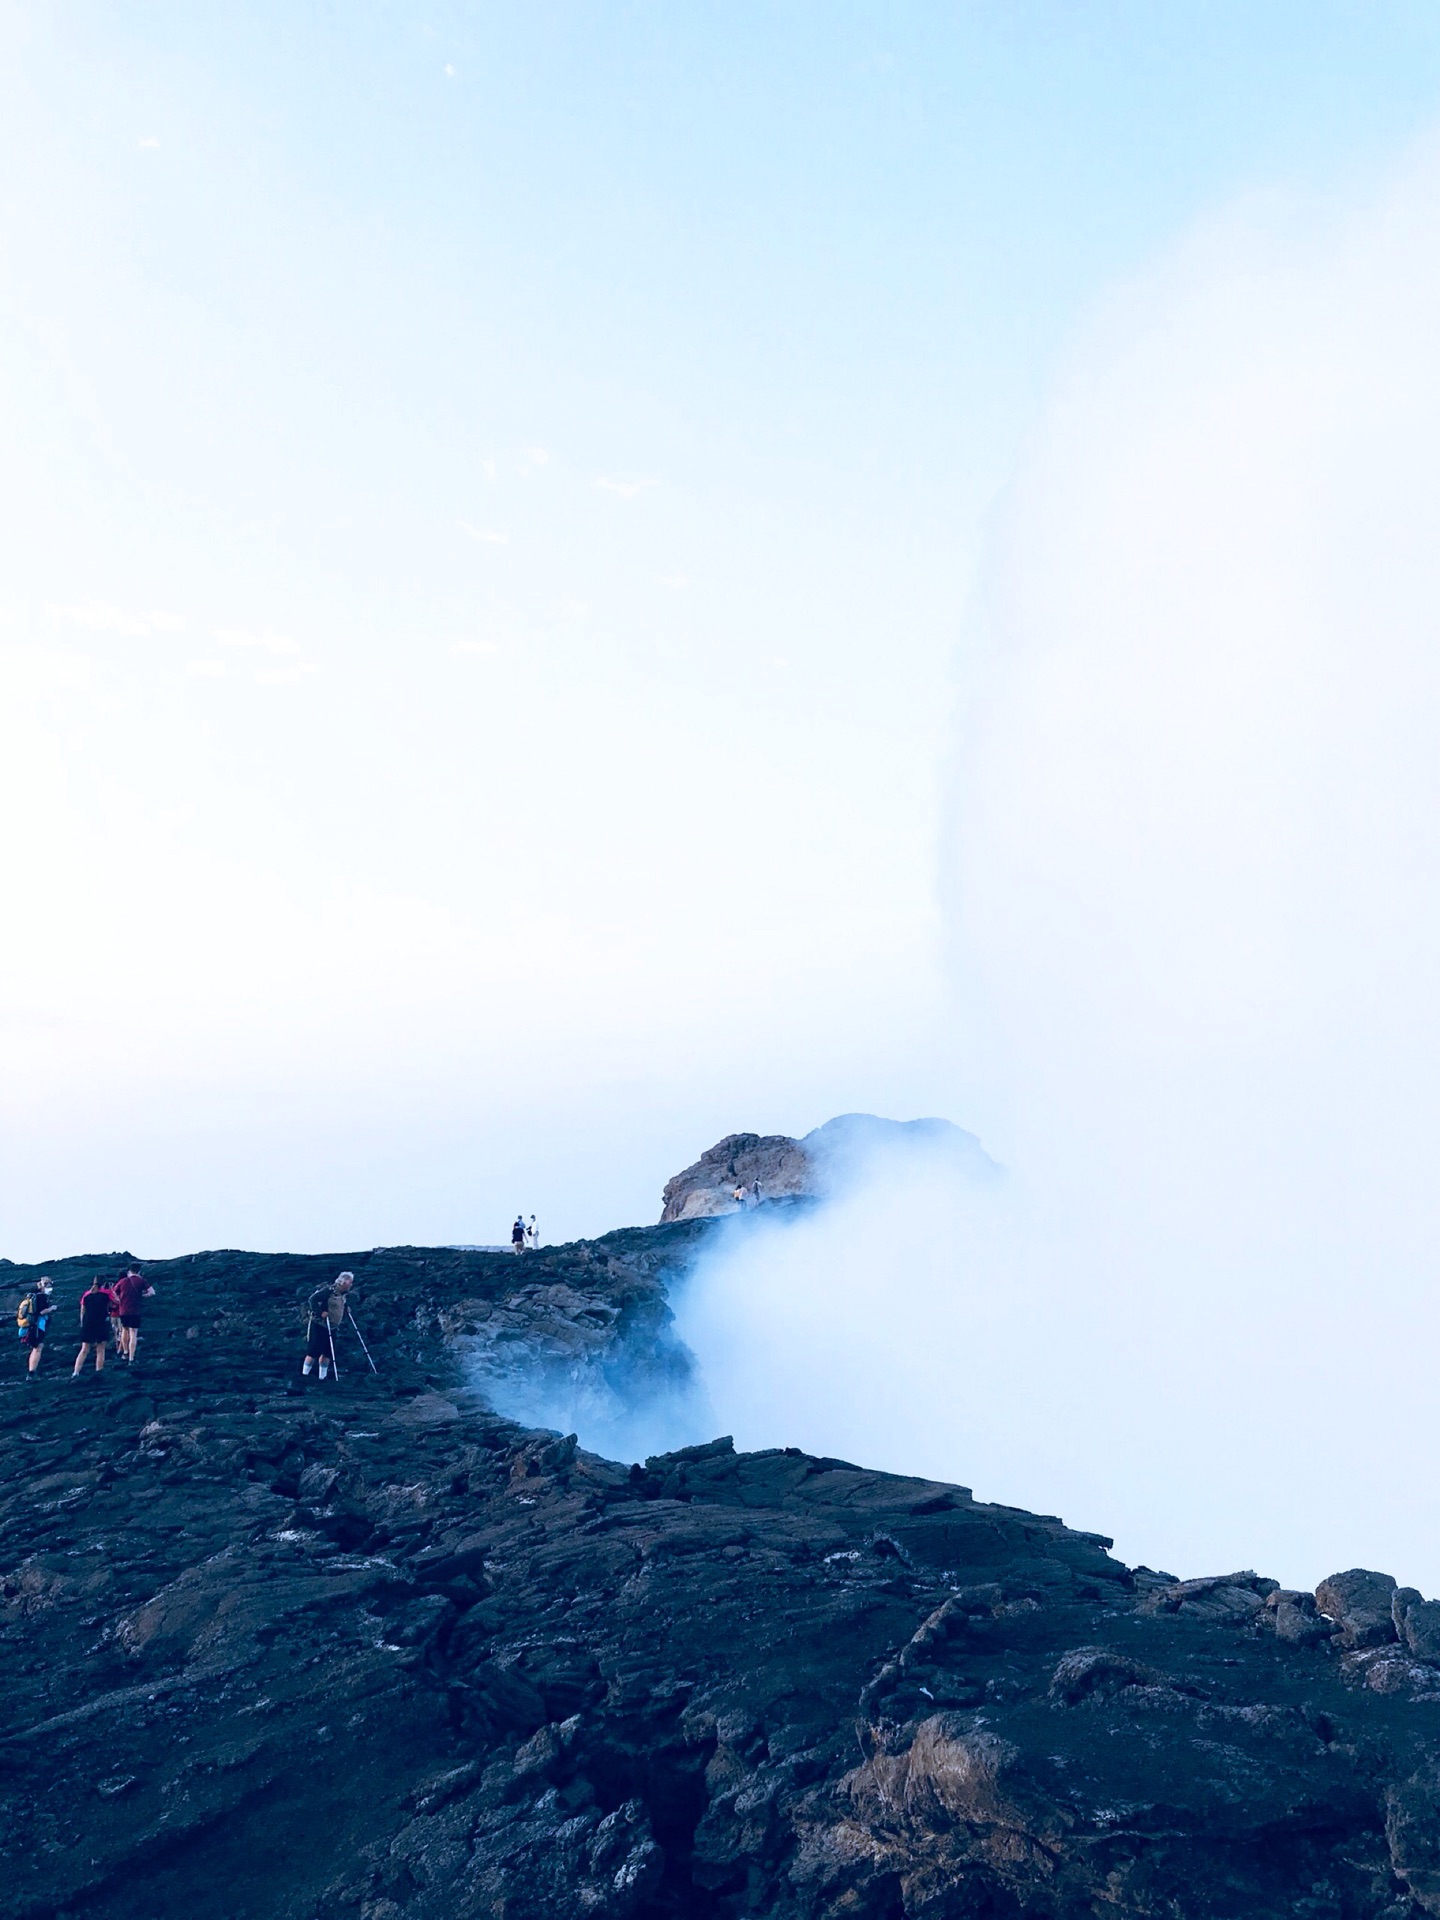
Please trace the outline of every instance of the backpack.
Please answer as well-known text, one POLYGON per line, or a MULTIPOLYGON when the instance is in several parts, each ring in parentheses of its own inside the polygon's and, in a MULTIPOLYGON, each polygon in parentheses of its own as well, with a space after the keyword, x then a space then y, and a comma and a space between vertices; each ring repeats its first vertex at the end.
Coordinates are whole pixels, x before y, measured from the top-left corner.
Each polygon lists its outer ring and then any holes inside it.
POLYGON ((44 1333, 44 1325, 57 1306, 50 1294, 42 1294, 37 1285, 32 1295, 27 1293, 15 1311, 15 1330, 22 1340, 34 1326, 44 1333))
POLYGON ((328 1317, 329 1300, 334 1289, 331 1283, 324 1283, 313 1290, 307 1301, 307 1312, 310 1318, 321 1317, 328 1317))

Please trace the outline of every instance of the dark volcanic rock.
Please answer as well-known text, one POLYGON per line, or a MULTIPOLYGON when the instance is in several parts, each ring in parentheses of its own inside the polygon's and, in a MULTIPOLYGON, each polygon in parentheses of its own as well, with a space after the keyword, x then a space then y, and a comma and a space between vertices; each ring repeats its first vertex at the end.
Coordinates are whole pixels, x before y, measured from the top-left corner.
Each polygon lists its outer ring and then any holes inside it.
POLYGON ((1397 1639, 1394 1611, 1397 1584, 1392 1576, 1363 1569, 1354 1569, 1328 1577, 1316 1590, 1316 1607, 1334 1622, 1342 1644, 1350 1648, 1377 1646, 1397 1639))
POLYGON ((60 1304, 40 1378, 0 1381, 8 1473, 1 1517, 6 1860, 0 1920, 341 1920, 721 1920, 1091 1920, 1098 1914, 1162 1920, 1411 1920, 1440 1911, 1440 1686, 1429 1603, 1381 1575, 1348 1573, 1300 1595, 1247 1571, 1185 1581, 1116 1563, 1105 1539, 947 1487, 783 1449, 740 1455, 723 1439, 627 1467, 496 1417, 470 1385, 472 1362, 604 1366, 615 1348, 647 1340, 666 1353, 665 1285, 702 1227, 657 1228, 536 1256, 402 1249, 320 1260, 218 1253, 150 1266, 158 1290, 136 1368, 70 1382, 64 1327, 95 1260, 53 1264, 60 1304), (356 1311, 381 1371, 374 1377, 347 1332, 339 1384, 300 1381, 300 1300, 342 1263, 357 1272, 356 1311))

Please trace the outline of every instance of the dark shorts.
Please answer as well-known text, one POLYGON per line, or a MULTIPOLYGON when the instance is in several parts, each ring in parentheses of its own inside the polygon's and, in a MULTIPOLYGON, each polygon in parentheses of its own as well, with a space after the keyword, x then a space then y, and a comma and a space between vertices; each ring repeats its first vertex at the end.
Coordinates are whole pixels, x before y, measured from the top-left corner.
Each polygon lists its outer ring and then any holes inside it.
POLYGON ((27 1349, 37 1348, 43 1344, 45 1337, 45 1330, 37 1326, 20 1330, 20 1337, 27 1349))
POLYGON ((311 1321, 307 1339, 306 1352, 308 1356, 313 1358, 330 1357, 332 1349, 329 1322, 324 1316, 318 1316, 311 1321))
POLYGON ((82 1322, 81 1331, 81 1344, 103 1345, 108 1343, 110 1330, 108 1316, 104 1321, 97 1323, 82 1322))
POLYGON ((119 1319, 121 1327, 129 1329, 139 1329, 142 1317, 138 1314, 120 1314, 119 1319))

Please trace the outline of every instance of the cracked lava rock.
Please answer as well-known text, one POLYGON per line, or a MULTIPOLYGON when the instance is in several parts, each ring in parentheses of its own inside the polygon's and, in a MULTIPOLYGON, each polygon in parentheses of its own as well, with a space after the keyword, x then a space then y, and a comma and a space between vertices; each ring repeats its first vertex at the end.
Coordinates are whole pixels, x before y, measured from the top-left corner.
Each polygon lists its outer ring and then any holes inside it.
MULTIPOLYGON (((667 1287, 710 1224, 682 1222, 530 1255, 410 1248, 314 1259, 219 1252, 146 1266, 157 1287, 137 1365, 69 1380, 75 1298, 117 1256, 52 1263, 58 1304, 39 1377, 14 1369, 0 1388, 8 1473, 0 1523, 5 1861, 0 1920, 471 1920, 740 1920, 1068 1920, 1082 1916, 1411 1920, 1440 1912, 1440 1605, 1368 1569, 1337 1574, 1311 1596, 1246 1571, 1186 1581, 1117 1563, 1105 1539, 944 1486, 786 1449, 739 1455, 723 1438, 631 1467, 496 1416, 478 1390, 503 1364, 594 1366, 643 1350, 672 1373, 687 1362, 668 1332, 667 1287), (301 1301, 342 1264, 358 1275, 354 1302, 379 1375, 345 1334, 339 1381, 300 1380, 301 1301)), ((5 1267, 22 1291, 39 1269, 5 1267)))

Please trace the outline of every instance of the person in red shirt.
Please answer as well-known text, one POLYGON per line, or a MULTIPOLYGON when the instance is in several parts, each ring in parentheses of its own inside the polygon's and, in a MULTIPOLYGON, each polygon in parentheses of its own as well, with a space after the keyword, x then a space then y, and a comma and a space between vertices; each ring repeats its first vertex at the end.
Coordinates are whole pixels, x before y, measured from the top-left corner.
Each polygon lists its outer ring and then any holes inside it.
POLYGON ((117 1337, 117 1351, 130 1363, 134 1362, 141 1321, 141 1302, 153 1296, 156 1289, 144 1280, 133 1265, 114 1284, 113 1293, 118 1305, 119 1329, 117 1337))
POLYGON ((72 1377, 78 1378, 88 1353, 94 1351, 96 1373, 103 1371, 106 1351, 109 1339, 111 1315, 118 1312, 118 1302, 115 1293, 96 1276, 80 1300, 81 1346, 75 1362, 72 1377))

